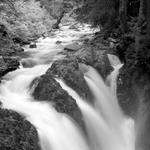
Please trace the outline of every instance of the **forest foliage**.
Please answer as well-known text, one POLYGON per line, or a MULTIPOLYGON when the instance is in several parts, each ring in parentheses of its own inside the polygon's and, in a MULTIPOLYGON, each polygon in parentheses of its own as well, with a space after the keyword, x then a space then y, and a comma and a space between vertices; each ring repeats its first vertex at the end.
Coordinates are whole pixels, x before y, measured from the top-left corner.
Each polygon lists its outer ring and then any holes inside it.
POLYGON ((41 3, 39 1, 31 0, 10 0, 8 1, 1 1, 0 4, 0 22, 5 26, 12 37, 32 38, 37 38, 37 37, 47 33, 51 28, 55 20, 52 16, 50 16, 47 10, 41 7, 41 3))
POLYGON ((149 66, 150 59, 150 55, 149 51, 150 47, 150 2, 147 0, 84 0, 82 5, 76 10, 77 14, 78 14, 77 19, 82 22, 86 22, 90 23, 94 26, 97 26, 101 28, 101 32, 105 34, 102 36, 106 39, 110 37, 114 38, 119 41, 117 47, 116 45, 116 50, 117 54, 120 58, 125 64, 128 68, 129 72, 132 73, 133 77, 135 77, 135 76, 139 78, 144 75, 149 76, 150 74, 150 64, 149 66))
POLYGON ((51 30, 52 29, 54 24, 58 22, 60 24, 61 20, 65 13, 72 11, 72 10, 79 0, 72 1, 66 0, 3 0, 1 1, 0 2, 0 23, 5 26, 8 30, 11 36, 17 37, 28 38, 30 39, 39 37, 44 34, 44 35, 48 35, 48 34, 51 30))

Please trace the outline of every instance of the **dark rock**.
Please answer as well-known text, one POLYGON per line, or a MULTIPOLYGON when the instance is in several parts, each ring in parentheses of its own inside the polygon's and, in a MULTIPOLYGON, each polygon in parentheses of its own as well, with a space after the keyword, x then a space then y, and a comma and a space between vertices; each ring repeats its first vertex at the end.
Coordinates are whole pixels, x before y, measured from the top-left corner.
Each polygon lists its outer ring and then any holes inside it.
POLYGON ((29 87, 30 89, 30 93, 32 94, 37 86, 39 82, 40 78, 41 77, 36 77, 31 83, 29 87))
POLYGON ((17 113, 13 111, 0 108, 0 149, 3 150, 40 150, 38 135, 36 130, 31 123, 26 120, 17 113))
POLYGON ((71 44, 67 45, 64 47, 64 50, 71 51, 76 51, 80 49, 81 49, 82 46, 76 43, 71 44))
POLYGON ((72 25, 68 28, 71 29, 72 29, 76 31, 81 31, 79 30, 77 25, 72 25))
POLYGON ((0 24, 0 32, 2 36, 7 36, 8 35, 6 27, 2 24, 0 24))
POLYGON ((23 52, 24 50, 20 45, 16 44, 11 47, 14 51, 15 49, 15 52, 23 52))
POLYGON ((61 44, 63 42, 61 41, 56 41, 56 44, 61 44))
POLYGON ((2 76, 11 71, 16 70, 19 66, 20 65, 17 57, 5 57, 7 56, 4 57, 0 56, 0 76, 2 76))
POLYGON ((128 76, 128 72, 126 68, 126 67, 122 66, 124 67, 120 69, 120 73, 118 78, 117 87, 117 94, 119 103, 121 107, 125 114, 131 117, 135 118, 135 117, 137 113, 138 105, 139 101, 138 103, 137 93, 134 86, 133 85, 131 78, 131 77, 128 76))
POLYGON ((29 47, 30 48, 37 48, 37 47, 36 43, 31 43, 29 47))
POLYGON ((55 23, 52 27, 52 29, 54 29, 58 30, 60 28, 59 25, 60 24, 55 23))
POLYGON ((11 48, 8 48, 0 47, 0 55, 5 56, 12 56, 16 54, 15 50, 11 48))
POLYGON ((67 85, 74 89, 79 95, 85 98, 87 98, 89 95, 89 90, 87 85, 84 79, 84 76, 82 72, 80 71, 79 66, 76 60, 72 58, 65 58, 62 60, 58 60, 53 63, 50 69, 48 69, 47 74, 51 74, 57 77, 61 78, 65 81, 67 85))
POLYGON ((30 68, 35 66, 36 64, 37 66, 37 62, 34 60, 30 58, 25 58, 27 59, 23 59, 22 58, 21 63, 24 68, 30 68))
POLYGON ((72 55, 77 58, 78 62, 86 64, 92 66, 101 74, 104 79, 108 76, 113 69, 112 66, 111 66, 109 61, 107 55, 108 52, 106 50, 102 50, 90 47, 87 47, 78 51, 74 54, 72 55))
POLYGON ((13 40, 15 43, 19 43, 21 45, 29 45, 31 42, 29 40, 18 37, 14 37, 13 40))
POLYGON ((48 101, 52 103, 57 111, 63 113, 65 113, 71 117, 81 126, 83 125, 82 116, 80 111, 77 105, 75 100, 70 96, 69 96, 67 92, 61 88, 60 84, 49 74, 44 74, 46 75, 41 76, 38 82, 38 84, 35 88, 33 95, 36 100, 44 101, 48 101))

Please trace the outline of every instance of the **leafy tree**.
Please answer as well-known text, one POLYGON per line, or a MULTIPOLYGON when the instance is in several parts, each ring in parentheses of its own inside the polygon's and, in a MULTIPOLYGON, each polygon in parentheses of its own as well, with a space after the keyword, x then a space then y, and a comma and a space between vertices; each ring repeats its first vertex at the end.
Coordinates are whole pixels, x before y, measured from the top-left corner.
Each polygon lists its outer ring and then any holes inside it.
POLYGON ((15 36, 20 37, 24 39, 28 38, 32 38, 37 37, 44 33, 48 33, 49 29, 50 31, 52 26, 54 22, 54 21, 53 17, 50 16, 46 9, 45 9, 41 7, 41 3, 39 1, 31 0, 25 0, 27 1, 21 0, 16 0, 12 1, 10 0, 8 1, 1 2, 1 7, 3 7, 3 8, 0 13, 0 19, 1 23, 7 27, 12 36, 17 37, 15 36))
POLYGON ((78 9, 79 19, 79 20, 83 19, 82 20, 92 23, 95 26, 99 26, 108 28, 110 25, 111 23, 111 26, 114 19, 115 19, 117 14, 118 14, 118 9, 117 11, 118 5, 118 0, 87 0, 83 2, 83 6, 78 9))

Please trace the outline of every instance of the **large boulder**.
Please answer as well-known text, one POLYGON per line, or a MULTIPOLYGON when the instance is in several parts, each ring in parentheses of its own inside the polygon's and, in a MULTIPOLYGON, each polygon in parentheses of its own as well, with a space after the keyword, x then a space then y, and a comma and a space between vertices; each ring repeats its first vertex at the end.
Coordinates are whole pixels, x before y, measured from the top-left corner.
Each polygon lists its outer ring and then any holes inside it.
POLYGON ((38 135, 36 130, 31 123, 26 120, 21 116, 17 113, 13 111, 5 109, 0 108, 0 149, 3 150, 40 150, 38 135))
POLYGON ((35 42, 31 42, 30 46, 28 47, 31 48, 37 48, 37 46, 35 42))
POLYGON ((0 56, 0 77, 11 71, 16 70, 19 66, 20 65, 17 57, 9 57, 5 56, 7 57, 0 56))
POLYGON ((28 39, 25 39, 21 37, 13 37, 13 41, 16 43, 17 43, 21 45, 28 45, 32 42, 28 39))
POLYGON ((33 95, 36 100, 43 101, 48 101, 52 103, 55 108, 58 112, 65 113, 75 120, 81 127, 83 125, 82 116, 80 110, 77 105, 75 100, 70 96, 69 95, 65 90, 63 90, 59 83, 49 74, 46 74, 42 76, 38 79, 38 81, 37 85, 34 90, 33 95))
POLYGON ((108 51, 106 50, 99 49, 95 47, 86 47, 78 51, 72 56, 76 57, 79 63, 83 63, 91 66, 95 68, 101 75, 105 80, 106 78, 110 73, 113 69, 111 65, 110 64, 107 54, 108 54, 108 51))
POLYGON ((53 63, 50 69, 48 69, 47 74, 51 74, 62 79, 66 82, 66 84, 72 88, 81 96, 85 98, 87 98, 88 97, 90 92, 89 93, 89 89, 84 79, 84 74, 83 76, 82 70, 81 72, 78 64, 78 63, 76 59, 69 57, 68 59, 67 57, 61 60, 58 60, 53 63))
POLYGON ((64 48, 64 50, 69 51, 76 51, 80 49, 81 49, 82 46, 77 43, 71 43, 73 44, 66 45, 64 48))
POLYGON ((22 59, 21 62, 22 66, 25 68, 31 68, 35 66, 36 64, 37 66, 37 64, 36 60, 35 60, 31 58, 24 58, 26 59, 22 59))

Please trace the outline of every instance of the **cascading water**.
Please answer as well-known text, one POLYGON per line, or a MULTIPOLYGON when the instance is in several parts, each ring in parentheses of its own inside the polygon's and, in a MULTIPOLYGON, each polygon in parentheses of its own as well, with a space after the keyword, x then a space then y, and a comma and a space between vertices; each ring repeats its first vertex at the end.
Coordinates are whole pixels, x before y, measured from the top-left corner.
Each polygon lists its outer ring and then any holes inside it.
POLYGON ((29 92, 29 86, 32 80, 37 76, 41 75, 41 73, 44 73, 47 66, 38 66, 31 69, 21 69, 13 73, 9 74, 5 77, 10 78, 11 78, 11 81, 2 81, 5 82, 1 85, 0 90, 0 94, 1 92, 0 99, 1 97, 3 103, 3 107, 14 110, 24 115, 28 121, 29 120, 32 124, 34 124, 38 131, 41 143, 42 150, 63 150, 61 149, 68 150, 79 150, 81 146, 83 150, 88 150, 88 148, 81 133, 80 133, 78 129, 68 117, 59 113, 58 113, 48 103, 36 102, 34 100, 30 95, 29 92), (76 141, 76 144, 74 144, 74 141, 76 141), (30 70, 30 75, 29 73, 30 70), (69 138, 69 143, 68 141, 69 138))
POLYGON ((69 87, 63 82, 62 81, 57 79, 57 80, 61 85, 77 102, 82 112, 84 119, 86 127, 88 133, 88 137, 90 149, 95 150, 113 150, 111 149, 120 150, 134 150, 134 121, 131 119, 125 117, 120 108, 117 100, 116 93, 116 82, 119 71, 119 70, 122 66, 122 65, 117 57, 113 55, 109 55, 109 58, 112 65, 113 63, 114 70, 109 77, 110 87, 110 88, 106 85, 95 69, 89 66, 88 67, 88 72, 86 72, 85 76, 85 80, 86 80, 89 87, 94 96, 94 104, 93 106, 80 98, 78 94, 69 87))
MULTIPOLYGON (((88 103, 80 98, 77 93, 67 86, 66 87, 65 83, 58 79, 57 80, 61 85, 77 102, 82 112, 84 119, 87 131, 87 139, 67 115, 61 114, 56 112, 54 108, 48 103, 44 102, 38 102, 34 100, 30 94, 30 89, 29 87, 34 78, 39 76, 43 74, 50 66, 46 64, 48 64, 59 57, 55 57, 56 53, 60 51, 62 47, 60 47, 55 44, 57 40, 62 40, 64 41, 63 45, 71 40, 76 40, 79 33, 80 32, 74 33, 66 28, 65 28, 54 38, 42 40, 39 40, 38 49, 25 49, 31 53, 29 58, 25 58, 21 61, 27 68, 22 67, 19 69, 6 75, 3 80, 0 86, 0 98, 4 106, 2 107, 14 110, 23 115, 36 127, 39 135, 42 150, 114 150, 134 150, 134 139, 133 126, 134 124, 132 120, 125 117, 121 111, 117 101, 116 94, 116 81, 117 75, 120 67, 115 61, 115 69, 112 73, 109 78, 110 86, 112 88, 107 87, 102 79, 96 71, 92 67, 88 67, 88 71, 85 75, 85 79, 90 89, 94 96, 94 106, 88 103), (72 36, 69 34, 72 33, 72 36)), ((86 33, 91 30, 84 31, 86 30, 81 29, 80 34, 86 33)))

